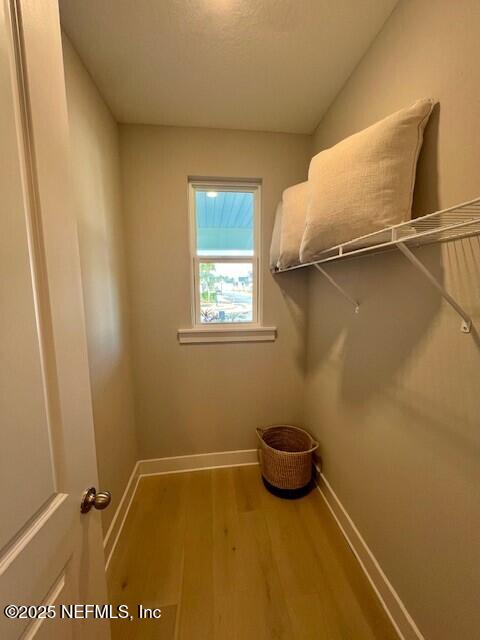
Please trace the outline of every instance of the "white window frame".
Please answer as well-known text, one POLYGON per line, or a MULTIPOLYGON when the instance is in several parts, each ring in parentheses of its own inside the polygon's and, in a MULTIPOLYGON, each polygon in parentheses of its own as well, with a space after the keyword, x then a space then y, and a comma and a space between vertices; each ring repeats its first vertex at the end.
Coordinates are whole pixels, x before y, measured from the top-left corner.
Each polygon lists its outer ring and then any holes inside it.
POLYGON ((251 329, 261 328, 262 316, 261 253, 261 184, 257 182, 224 179, 226 180, 189 180, 188 188, 190 240, 191 270, 191 292, 192 326, 198 330, 215 332, 226 329, 247 332, 251 329), (196 191, 226 191, 254 193, 253 256, 197 256, 197 250, 195 196, 196 191), (200 298, 198 276, 200 263, 245 263, 252 264, 253 276, 252 322, 230 323, 220 323, 216 322, 208 323, 201 323, 200 306, 200 298))

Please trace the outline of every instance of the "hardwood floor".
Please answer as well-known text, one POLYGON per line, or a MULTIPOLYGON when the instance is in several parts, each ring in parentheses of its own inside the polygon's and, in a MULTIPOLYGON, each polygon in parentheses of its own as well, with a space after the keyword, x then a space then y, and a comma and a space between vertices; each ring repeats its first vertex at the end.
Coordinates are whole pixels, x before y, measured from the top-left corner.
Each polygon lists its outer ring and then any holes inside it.
POLYGON ((115 621, 112 626, 113 640, 393 640, 398 638, 362 571, 318 492, 314 490, 309 495, 292 502, 276 498, 264 489, 257 465, 148 477, 141 480, 109 570, 108 579, 111 604, 128 604, 131 613, 136 614, 138 604, 162 608, 161 620, 115 621))

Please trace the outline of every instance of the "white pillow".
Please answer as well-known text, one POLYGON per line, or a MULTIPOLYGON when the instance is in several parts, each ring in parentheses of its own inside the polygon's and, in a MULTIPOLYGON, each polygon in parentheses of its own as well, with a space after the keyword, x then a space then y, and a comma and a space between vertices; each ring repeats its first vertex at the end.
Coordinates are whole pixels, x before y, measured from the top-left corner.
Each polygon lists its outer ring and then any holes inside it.
POLYGON ((270 269, 273 271, 277 266, 280 253, 281 230, 282 214, 282 201, 280 201, 277 206, 276 210, 270 250, 270 269))
POLYGON ((311 161, 309 171, 310 195, 307 209, 306 224, 301 246, 300 255, 302 263, 314 261, 321 251, 355 238, 410 219, 417 161, 423 140, 423 132, 434 105, 434 100, 424 99, 397 112, 315 156, 311 161))
POLYGON ((303 182, 286 189, 283 193, 282 200, 282 219, 281 228, 280 251, 278 262, 278 267, 282 269, 300 263, 300 247, 305 228, 308 194, 308 182, 303 182))

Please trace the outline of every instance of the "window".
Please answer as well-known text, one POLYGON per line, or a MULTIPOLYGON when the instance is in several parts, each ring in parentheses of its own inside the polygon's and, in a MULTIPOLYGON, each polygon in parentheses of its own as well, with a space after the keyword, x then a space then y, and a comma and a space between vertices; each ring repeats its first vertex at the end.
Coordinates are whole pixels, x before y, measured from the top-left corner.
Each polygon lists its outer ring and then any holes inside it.
POLYGON ((192 277, 194 327, 218 329, 222 325, 229 327, 253 327, 260 323, 259 283, 260 185, 230 182, 201 182, 191 181, 189 185, 189 203, 191 223, 192 277))

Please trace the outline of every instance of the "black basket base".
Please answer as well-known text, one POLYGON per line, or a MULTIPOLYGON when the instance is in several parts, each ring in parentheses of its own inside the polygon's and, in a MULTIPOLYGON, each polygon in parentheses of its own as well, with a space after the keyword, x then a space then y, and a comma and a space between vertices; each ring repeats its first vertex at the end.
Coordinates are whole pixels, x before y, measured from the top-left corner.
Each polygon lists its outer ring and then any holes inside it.
POLYGON ((278 488, 274 486, 267 481, 262 474, 262 479, 265 487, 271 494, 275 496, 283 499, 292 500, 300 498, 305 496, 314 488, 315 484, 313 478, 308 484, 303 487, 295 489, 284 489, 278 488))

